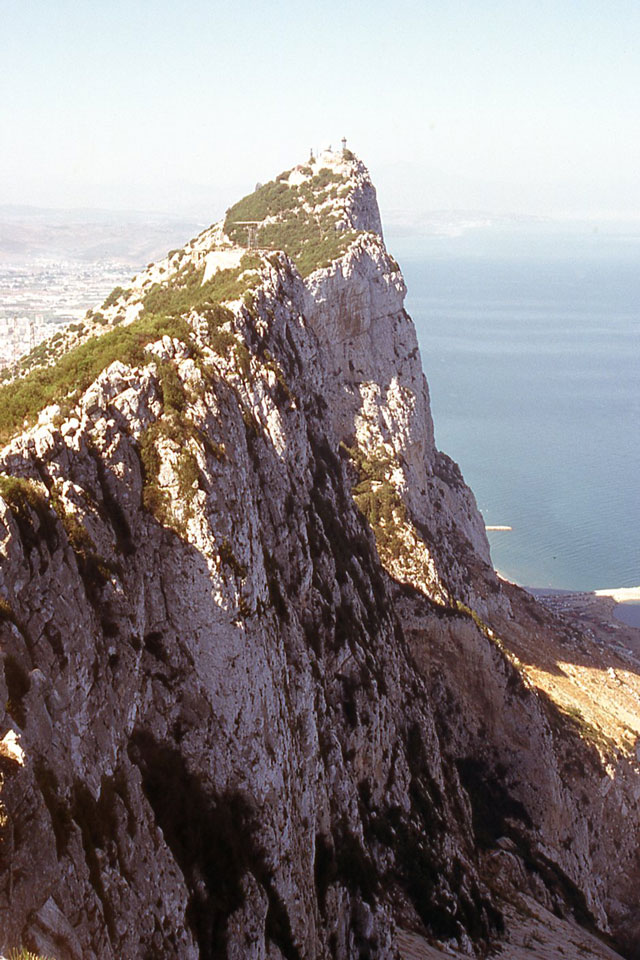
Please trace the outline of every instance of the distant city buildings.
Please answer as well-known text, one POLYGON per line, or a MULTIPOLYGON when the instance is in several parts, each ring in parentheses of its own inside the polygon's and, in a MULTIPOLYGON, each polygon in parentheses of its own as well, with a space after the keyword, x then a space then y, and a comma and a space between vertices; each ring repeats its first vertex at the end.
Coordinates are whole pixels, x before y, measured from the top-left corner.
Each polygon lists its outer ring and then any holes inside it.
POLYGON ((24 316, 5 317, 0 315, 0 367, 16 362, 24 353, 28 352, 40 342, 46 338, 52 330, 51 325, 46 323, 41 314, 34 317, 24 316))
POLYGON ((99 260, 94 262, 28 260, 23 264, 0 264, 0 369, 12 364, 67 323, 81 321, 88 310, 100 304, 115 286, 126 285, 131 273, 131 267, 112 261, 99 260))

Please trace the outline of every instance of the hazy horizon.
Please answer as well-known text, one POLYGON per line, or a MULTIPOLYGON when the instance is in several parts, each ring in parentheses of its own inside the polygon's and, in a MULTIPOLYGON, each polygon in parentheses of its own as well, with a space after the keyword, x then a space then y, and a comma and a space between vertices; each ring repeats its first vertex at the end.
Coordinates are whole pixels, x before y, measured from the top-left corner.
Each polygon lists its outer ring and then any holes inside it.
POLYGON ((4 2, 0 52, 5 70, 4 127, 11 145, 0 156, 0 204, 138 210, 181 217, 203 216, 206 209, 220 214, 233 199, 308 156, 310 147, 337 146, 343 135, 369 168, 386 210, 421 214, 438 209, 588 219, 640 219, 640 129, 635 92, 640 86, 640 62, 635 54, 640 33, 640 7, 626 0, 609 7, 587 0, 577 9, 566 0, 536 4, 498 0, 487 6, 437 0, 429 5, 402 0, 392 10, 378 0, 340 4, 335 0, 308 9, 286 0, 273 9, 245 0, 233 6, 196 0, 183 15, 165 0, 143 0, 134 7, 119 0, 103 7, 70 1, 19 3, 4 2))
MULTIPOLYGON (((511 259, 524 256, 530 258, 569 256, 619 257, 637 259, 640 241, 640 222, 635 220, 576 220, 507 214, 492 214, 486 211, 401 211, 389 209, 381 196, 381 211, 384 234, 389 249, 402 264, 419 250, 433 259, 470 256, 474 259, 500 257, 511 259)), ((223 210, 206 210, 195 216, 140 210, 108 210, 96 208, 45 208, 11 204, 0 206, 0 263, 17 265, 30 262, 64 260, 86 262, 109 259, 138 268, 165 255, 167 250, 184 244, 222 216, 223 210)))
MULTIPOLYGON (((389 207, 378 190, 378 199, 384 232, 398 237, 419 235, 453 237, 472 231, 509 229, 526 230, 565 230, 571 232, 605 232, 640 240, 640 215, 615 216, 599 215, 576 217, 558 214, 538 215, 514 211, 497 212, 486 209, 439 208, 416 210, 389 207)), ((244 194, 238 194, 228 198, 225 206, 217 209, 205 208, 191 213, 187 211, 99 206, 45 206, 23 203, 0 203, 0 221, 6 224, 30 222, 46 225, 61 222, 69 226, 103 222, 110 225, 143 224, 182 224, 203 229, 224 218, 226 209, 244 194)))

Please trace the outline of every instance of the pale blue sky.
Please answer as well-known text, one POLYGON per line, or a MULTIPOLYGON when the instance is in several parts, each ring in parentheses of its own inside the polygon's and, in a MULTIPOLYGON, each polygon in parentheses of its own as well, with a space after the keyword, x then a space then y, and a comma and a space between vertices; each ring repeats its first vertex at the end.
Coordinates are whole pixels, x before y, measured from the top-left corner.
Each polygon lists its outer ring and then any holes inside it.
POLYGON ((242 193, 306 157, 310 148, 338 142, 343 134, 372 171, 384 210, 420 212, 435 209, 464 209, 554 215, 640 217, 640 4, 635 0, 504 2, 320 0, 313 4, 240 0, 236 3, 123 0, 0 0, 3 144, 0 153, 0 203, 152 209, 212 219, 242 193))

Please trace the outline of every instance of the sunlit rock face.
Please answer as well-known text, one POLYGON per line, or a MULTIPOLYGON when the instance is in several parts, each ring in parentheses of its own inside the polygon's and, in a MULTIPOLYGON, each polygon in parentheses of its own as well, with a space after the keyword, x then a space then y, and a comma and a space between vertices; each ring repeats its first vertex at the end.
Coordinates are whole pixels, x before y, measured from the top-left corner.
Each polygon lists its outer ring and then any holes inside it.
MULTIPOLYGON (((402 926, 472 955, 502 936, 514 904, 531 903, 597 929, 629 927, 631 884, 621 882, 609 861, 622 808, 637 810, 636 768, 625 759, 615 769, 536 688, 492 627, 527 631, 535 620, 517 591, 507 594, 491 567, 483 522, 455 463, 435 449, 428 394, 400 271, 384 246, 374 188, 362 163, 347 154, 330 154, 290 171, 244 200, 220 223, 143 273, 52 351, 46 376, 58 384, 48 407, 27 396, 29 424, 7 427, 0 463, 0 711, 1 827, 0 948, 23 944, 58 958, 390 958, 399 956, 396 929, 402 926), (245 221, 262 222, 251 250, 239 246, 245 221)), ((14 398, 25 395, 37 357, 13 384, 14 398)), ((534 610, 537 631, 554 632, 543 612, 534 610)), ((629 832, 630 859, 637 851, 635 825, 629 832)))

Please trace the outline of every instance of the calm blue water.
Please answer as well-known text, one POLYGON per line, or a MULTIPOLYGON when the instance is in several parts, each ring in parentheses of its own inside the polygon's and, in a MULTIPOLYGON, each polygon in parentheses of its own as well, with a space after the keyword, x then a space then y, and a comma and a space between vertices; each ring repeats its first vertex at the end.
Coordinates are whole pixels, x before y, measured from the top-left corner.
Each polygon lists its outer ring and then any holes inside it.
POLYGON ((552 232, 539 227, 510 234, 454 238, 388 238, 389 247, 400 260, 409 290, 406 306, 416 323, 425 372, 429 381, 438 446, 458 461, 488 524, 508 524, 513 532, 490 533, 493 564, 509 578, 526 585, 583 590, 640 584, 640 238, 552 232))

